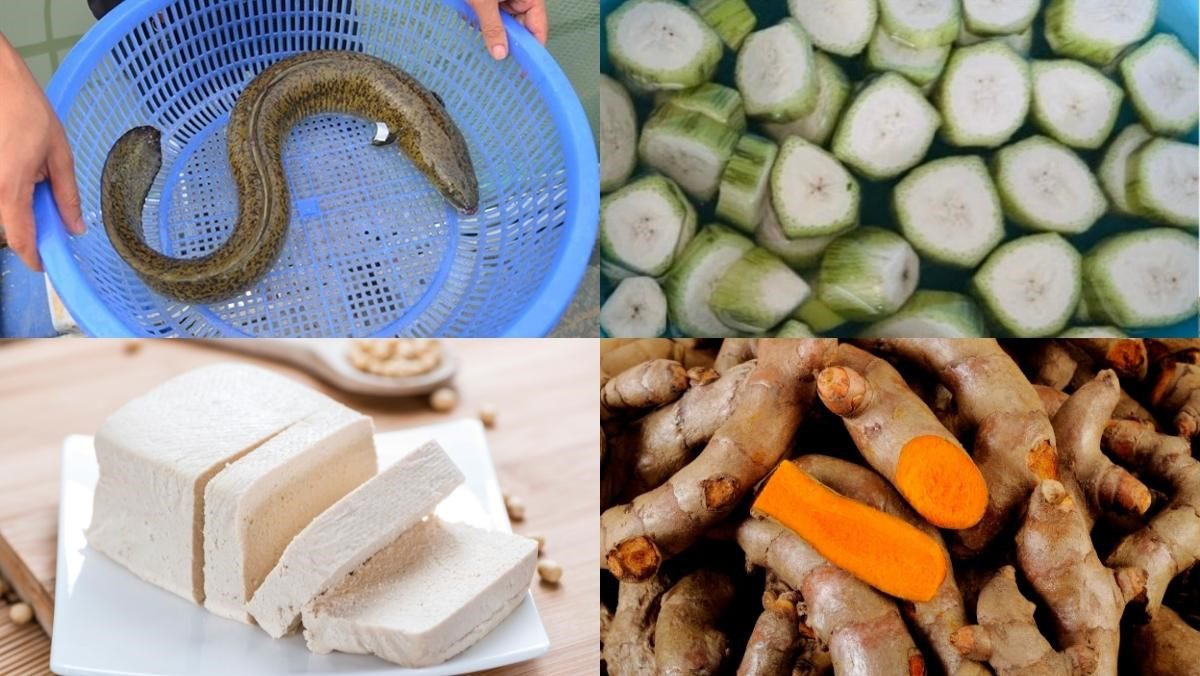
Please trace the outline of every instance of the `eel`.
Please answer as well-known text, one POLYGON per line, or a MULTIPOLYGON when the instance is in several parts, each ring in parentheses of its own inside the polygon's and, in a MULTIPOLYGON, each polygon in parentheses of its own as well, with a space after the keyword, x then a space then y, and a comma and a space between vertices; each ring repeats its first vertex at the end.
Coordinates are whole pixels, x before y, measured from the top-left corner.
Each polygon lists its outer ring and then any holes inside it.
POLYGON ((346 113, 386 124, 389 134, 375 144, 394 142, 454 208, 473 214, 479 203, 477 180, 464 137, 444 108, 439 97, 399 68, 374 56, 348 51, 312 51, 276 62, 254 78, 236 100, 228 125, 228 157, 237 191, 237 221, 225 243, 201 258, 175 258, 157 251, 147 244, 141 227, 143 206, 161 166, 161 132, 152 126, 135 127, 119 138, 106 158, 101 177, 101 202, 104 226, 112 247, 149 287, 168 297, 184 302, 207 303, 229 298, 257 281, 269 270, 284 245, 289 217, 289 198, 281 157, 282 144, 291 128, 302 119, 323 112, 346 113))

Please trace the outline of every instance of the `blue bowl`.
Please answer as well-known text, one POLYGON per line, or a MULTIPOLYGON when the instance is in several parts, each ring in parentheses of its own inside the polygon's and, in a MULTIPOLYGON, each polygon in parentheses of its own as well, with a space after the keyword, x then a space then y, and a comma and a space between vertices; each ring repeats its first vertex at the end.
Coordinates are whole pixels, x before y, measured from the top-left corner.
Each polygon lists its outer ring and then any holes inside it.
POLYGON ((480 39, 474 13, 464 0, 228 0, 216 3, 187 0, 128 0, 93 27, 73 49, 47 88, 74 149, 87 235, 68 237, 45 185, 39 186, 35 204, 39 250, 53 284, 85 332, 101 336, 541 336, 554 327, 583 278, 596 237, 598 165, 591 129, 576 94, 554 60, 529 33, 506 16, 511 57, 493 62, 480 39), (457 213, 397 150, 370 148, 371 123, 342 115, 321 115, 301 121, 287 138, 282 152, 291 196, 291 224, 282 253, 270 272, 246 292, 226 302, 204 305, 181 304, 151 292, 111 248, 100 219, 99 176, 109 148, 126 129, 150 123, 163 131, 163 167, 150 194, 145 219, 149 244, 175 256, 200 256, 221 245, 235 220, 236 194, 226 157, 225 124, 236 97, 251 77, 278 59, 314 49, 359 50, 398 64, 439 95, 466 137, 480 183, 480 209, 471 217, 457 213))
MULTIPOLYGON (((1193 54, 1197 54, 1198 3, 1194 0, 1160 0, 1159 14, 1153 31, 1175 34, 1193 54)), ((889 210, 891 189, 897 180, 879 182, 863 182, 861 223, 892 227, 892 215, 889 210)), ((969 287, 970 273, 922 261, 920 288, 961 291, 969 287)), ((1098 241, 1117 232, 1145 226, 1146 222, 1110 214, 1102 219, 1086 233, 1068 238, 1080 251, 1085 252, 1098 241)), ((1193 337, 1200 335, 1200 320, 1194 317, 1171 326, 1148 329, 1127 329, 1131 335, 1142 337, 1160 336, 1193 337)), ((759 21, 759 27, 771 25, 787 14, 786 3, 779 0, 748 0, 759 21)), ((612 69, 607 53, 607 38, 604 18, 621 4, 624 0, 601 0, 602 26, 601 31, 602 71, 611 75, 612 69)), ((727 50, 714 79, 732 86, 734 60, 731 51, 727 50)), ((1035 40, 1032 56, 1038 59, 1051 53, 1044 40, 1040 16, 1035 29, 1035 40)), ((859 79, 865 72, 859 60, 838 58, 838 62, 852 79, 859 79)), ((1127 102, 1123 107, 1113 135, 1137 118, 1127 102)), ((955 154, 955 150, 938 139, 930 150, 929 159, 955 154)), ((1104 148, 1098 151, 1087 151, 1080 153, 1093 167, 1097 164, 1104 148)), ((700 223, 716 220, 711 206, 700 208, 700 223)), ((854 335, 862 326, 844 325, 837 334, 854 335)), ((1028 124, 1014 136, 1014 140, 1033 134, 1033 129, 1028 124)), ((1023 234, 1022 230, 1009 223, 1007 227, 1009 237, 1023 234)), ((601 291, 604 298, 611 292, 612 286, 604 279, 601 291)), ((641 120, 649 111, 645 102, 638 101, 641 120)), ((1197 130, 1193 129, 1186 139, 1197 143, 1197 130)))

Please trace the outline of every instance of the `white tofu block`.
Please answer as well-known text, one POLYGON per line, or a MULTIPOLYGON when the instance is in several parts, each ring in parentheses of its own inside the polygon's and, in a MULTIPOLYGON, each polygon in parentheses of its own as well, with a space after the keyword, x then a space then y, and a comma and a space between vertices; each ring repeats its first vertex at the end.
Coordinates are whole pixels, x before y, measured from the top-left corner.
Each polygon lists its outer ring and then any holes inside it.
POLYGON ((217 615, 249 623, 253 622, 245 605, 275 565, 296 534, 308 526, 312 520, 376 473, 376 457, 371 419, 330 400, 327 406, 299 421, 220 471, 205 487, 204 566, 205 607, 217 615))
POLYGON ((336 583, 427 515, 464 480, 463 475, 437 443, 432 441, 409 451, 378 475, 355 489, 309 523, 290 543, 245 608, 267 633, 278 638, 294 630, 298 624, 303 606, 336 583))
POLYGON ((303 609, 304 632, 310 651, 321 653, 336 651, 370 654, 409 668, 442 663, 474 644, 507 617, 521 602, 530 583, 536 561, 537 542, 514 534, 487 531, 463 524, 447 523, 433 517, 414 527, 303 609))
POLYGON ((203 497, 207 483, 217 472, 288 426, 333 401, 322 394, 266 370, 241 364, 215 364, 181 374, 122 406, 104 422, 94 438, 100 476, 95 490, 92 520, 87 535, 89 544, 143 579, 191 601, 203 603, 203 497))

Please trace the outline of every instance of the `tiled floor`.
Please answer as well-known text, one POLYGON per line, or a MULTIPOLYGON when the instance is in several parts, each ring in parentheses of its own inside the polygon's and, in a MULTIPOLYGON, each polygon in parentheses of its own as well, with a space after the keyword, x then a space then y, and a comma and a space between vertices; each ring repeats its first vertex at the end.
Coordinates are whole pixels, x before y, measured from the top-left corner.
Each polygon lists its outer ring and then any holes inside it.
MULTIPOLYGON (((15 46, 43 87, 72 46, 95 21, 85 0, 0 0, 0 31, 15 46)), ((593 129, 598 129, 599 13, 597 0, 547 0, 551 31, 548 48, 571 80, 589 116, 593 129)), ((5 304, 0 315, 0 335, 14 335, 15 327, 48 326, 48 319, 43 318, 45 301, 40 291, 40 280, 14 279, 12 276, 31 277, 10 252, 2 251, 0 257, 0 287, 19 290, 20 298, 0 293, 0 303, 5 304), (29 307, 11 307, 16 302, 29 307)), ((553 333, 553 336, 598 336, 599 280, 597 259, 594 255, 584 280, 574 301, 553 333)))

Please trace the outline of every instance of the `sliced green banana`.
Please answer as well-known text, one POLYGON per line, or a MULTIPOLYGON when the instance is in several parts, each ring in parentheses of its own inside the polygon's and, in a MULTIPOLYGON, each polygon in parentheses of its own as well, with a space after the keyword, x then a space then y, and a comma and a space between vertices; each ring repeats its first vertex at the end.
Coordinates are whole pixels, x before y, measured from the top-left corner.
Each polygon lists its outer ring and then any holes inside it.
POLYGON ((753 30, 756 24, 756 17, 744 0, 690 0, 690 5, 717 33, 725 44, 732 50, 738 50, 746 36, 753 30))
POLYGON ((1127 164, 1127 193, 1129 204, 1135 212, 1158 222, 1194 230, 1200 220, 1200 195, 1197 190, 1200 179, 1200 149, 1194 144, 1159 138, 1155 138, 1142 145, 1130 155, 1127 164))
POLYGON ((624 279, 604 303, 599 314, 599 325, 608 337, 656 337, 665 334, 667 326, 667 302, 662 290, 653 278, 641 276, 624 279))
POLYGON ((973 33, 990 36, 1018 34, 1031 28, 1040 4, 1038 0, 962 0, 963 26, 973 33))
POLYGON ((601 169, 600 192, 604 193, 616 189, 627 182, 637 163, 637 121, 632 102, 626 90, 616 81, 602 74, 600 90, 601 106, 601 130, 600 149, 601 169))
POLYGON ((846 318, 833 311, 830 307, 820 300, 819 293, 812 293, 793 313, 791 318, 803 323, 814 331, 821 333, 832 331, 847 322, 846 318))
POLYGON ((1139 41, 1150 33, 1157 13, 1157 0, 1051 0, 1045 12, 1045 36, 1052 50, 1059 55, 1083 60, 1098 66, 1104 66, 1115 60, 1126 47, 1139 41))
POLYGON ((997 247, 972 278, 972 289, 987 313, 1004 334, 1019 337, 1054 336, 1066 327, 1078 302, 1081 286, 1081 266, 1079 253, 1058 234, 1048 233, 1021 237, 997 247))
POLYGON ((816 47, 828 53, 848 57, 858 55, 867 44, 876 26, 878 11, 875 0, 788 0, 789 13, 798 21, 808 34, 816 47))
POLYGON ((893 337, 916 338, 962 338, 981 337, 985 335, 984 319, 978 306, 972 299, 962 294, 947 291, 929 290, 916 290, 912 296, 895 314, 867 326, 858 336, 864 338, 882 338, 893 337))
POLYGON ((821 148, 798 137, 791 137, 784 142, 770 176, 771 202, 783 232, 790 239, 837 235, 856 226, 858 219, 860 198, 858 182, 834 156, 821 148))
POLYGON ((723 324, 739 330, 754 333, 765 332, 783 321, 809 296, 811 290, 803 279, 773 254, 759 247, 754 247, 746 252, 724 272, 714 288, 709 303, 714 313, 723 324))
POLYGON ((879 20, 881 27, 897 40, 917 48, 925 48, 953 43, 958 33, 960 21, 960 10, 958 0, 879 0, 879 20))
POLYGON ((765 206, 769 200, 768 183, 778 152, 776 144, 768 139, 752 134, 745 134, 740 138, 722 175, 716 211, 717 216, 746 233, 752 234, 763 218, 765 206))
POLYGON ((606 20, 609 56, 613 64, 636 89, 644 92, 683 89, 697 86, 711 79, 723 52, 720 37, 695 11, 673 0, 631 0, 620 5, 606 20))
POLYGON ((820 52, 814 52, 815 73, 817 80, 817 97, 815 106, 810 113, 794 121, 777 123, 763 121, 762 126, 767 135, 781 144, 788 136, 797 135, 817 145, 826 146, 834 131, 850 93, 850 84, 844 72, 829 56, 820 52))
POLYGON ((1196 237, 1174 228, 1149 228, 1117 234, 1102 240, 1085 255, 1083 264, 1084 290, 1090 312, 1098 319, 1125 328, 1147 328, 1171 325, 1195 315, 1197 311, 1197 290, 1200 286, 1200 277, 1198 273, 1200 244, 1196 237))
POLYGON ((796 120, 813 111, 817 100, 817 83, 812 45, 803 28, 794 19, 786 18, 774 26, 751 33, 738 53, 735 75, 736 86, 742 95, 747 116, 777 122, 796 120))
POLYGON ((834 135, 832 148, 834 155, 861 175, 873 180, 881 180, 897 176, 920 162, 927 152, 941 121, 937 111, 925 98, 921 91, 904 77, 894 73, 885 73, 871 81, 856 95, 846 111, 834 135))
POLYGON ((1162 135, 1182 135, 1196 127, 1200 105, 1200 90, 1197 60, 1173 35, 1160 33, 1124 57, 1120 65, 1120 71, 1131 100, 1143 123, 1152 132, 1162 135))
POLYGON ((602 258, 612 266, 608 269, 610 278, 622 278, 621 270, 637 275, 657 277, 667 272, 677 256, 687 245, 695 233, 697 219, 695 210, 673 182, 664 177, 655 175, 639 179, 601 199, 600 218, 600 249, 602 258))
POLYGON ((1127 181, 1127 162, 1130 155, 1153 137, 1139 124, 1131 124, 1121 131, 1111 142, 1105 152, 1097 173, 1100 182, 1115 212, 1126 215, 1136 215, 1128 201, 1126 185, 1127 181))
POLYGON ((717 281, 734 262, 754 245, 746 238, 723 225, 713 224, 702 229, 691 242, 664 280, 663 285, 668 301, 670 320, 675 329, 683 335, 697 337, 722 337, 736 335, 737 331, 722 323, 710 309, 709 301, 717 281))
POLYGON ((838 237, 827 249, 822 259, 816 292, 820 300, 838 315, 854 321, 874 321, 892 314, 899 309, 915 290, 919 279, 919 259, 909 243, 896 233, 876 227, 862 227, 838 237))
POLYGON ((824 251, 836 237, 828 236, 790 239, 784 233, 775 213, 768 200, 763 217, 755 232, 755 243, 774 254, 794 269, 800 270, 812 267, 818 264, 824 251))
POLYGON ((655 98, 657 102, 664 105, 671 105, 684 111, 700 113, 738 133, 743 133, 747 125, 741 95, 736 89, 709 82, 692 89, 669 93, 655 98))
POLYGON ((956 44, 960 46, 969 46, 993 39, 1000 40, 1018 54, 1027 58, 1032 50, 1034 31, 1032 27, 1028 28, 1022 32, 1009 35, 1004 35, 999 37, 972 33, 963 26, 956 40, 956 44))
POLYGON ((810 327, 799 321, 792 319, 787 319, 774 331, 774 337, 781 338, 813 338, 817 337, 810 327))
POLYGON ((739 136, 734 130, 703 114, 684 110, 671 105, 664 105, 655 112, 643 127, 638 147, 639 157, 645 165, 661 172, 675 181, 690 196, 701 202, 707 202, 716 196, 723 171, 732 154, 739 136))
POLYGON ((996 147, 1007 142, 1025 121, 1031 98, 1029 67, 1024 58, 1000 41, 993 40, 966 47, 961 47, 952 53, 941 78, 935 98, 943 120, 942 135, 950 144, 962 147, 996 147))
POLYGON ((1106 212, 1107 202, 1094 176, 1082 159, 1068 148, 1046 137, 1034 136, 1000 149, 993 157, 993 173, 1006 215, 1015 222, 1030 229, 1075 234, 1087 231, 1106 212))
POLYGON ((1109 137, 1116 121, 1124 93, 1119 86, 1099 71, 1079 61, 1061 59, 1057 60, 1036 60, 1031 63, 1032 93, 1031 117, 1038 128, 1054 139, 1071 147, 1085 149, 1098 149, 1109 137))
POLYGON ((924 48, 914 48, 892 38, 881 28, 876 30, 867 51, 867 65, 872 70, 882 72, 894 71, 900 73, 919 86, 927 85, 937 79, 943 71, 951 50, 950 44, 924 48))
POLYGON ((974 269, 1004 238, 1003 210, 986 165, 980 157, 964 156, 935 160, 916 168, 897 184, 893 192, 893 205, 901 232, 922 257, 947 265, 974 269))

